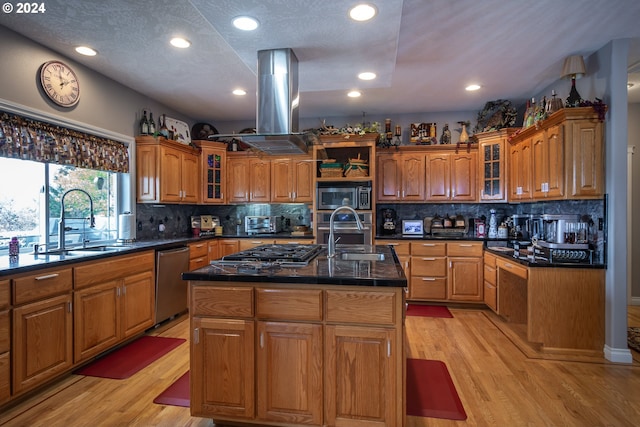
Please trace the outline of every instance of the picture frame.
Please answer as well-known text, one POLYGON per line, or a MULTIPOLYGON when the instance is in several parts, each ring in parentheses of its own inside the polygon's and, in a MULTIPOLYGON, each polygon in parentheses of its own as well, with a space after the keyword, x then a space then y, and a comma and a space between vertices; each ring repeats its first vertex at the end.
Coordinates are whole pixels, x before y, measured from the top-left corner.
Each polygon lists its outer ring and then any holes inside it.
POLYGON ((423 220, 402 220, 402 235, 424 235, 424 225, 423 220))

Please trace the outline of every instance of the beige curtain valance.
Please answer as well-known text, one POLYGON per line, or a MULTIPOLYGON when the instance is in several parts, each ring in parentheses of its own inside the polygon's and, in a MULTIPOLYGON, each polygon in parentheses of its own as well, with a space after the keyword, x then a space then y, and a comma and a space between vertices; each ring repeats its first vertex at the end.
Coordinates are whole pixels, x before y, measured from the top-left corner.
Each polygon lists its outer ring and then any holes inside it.
POLYGON ((0 111, 0 156, 3 157, 73 166, 104 171, 119 172, 129 172, 129 157, 126 145, 115 141, 76 131, 9 113, 0 111))

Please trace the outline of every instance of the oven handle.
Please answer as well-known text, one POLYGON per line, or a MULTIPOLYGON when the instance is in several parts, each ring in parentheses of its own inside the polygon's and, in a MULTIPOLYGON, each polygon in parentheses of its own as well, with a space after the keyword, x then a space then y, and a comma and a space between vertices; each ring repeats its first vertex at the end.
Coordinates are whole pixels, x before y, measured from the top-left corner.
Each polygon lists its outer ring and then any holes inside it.
MULTIPOLYGON (((334 230, 358 230, 357 226, 353 225, 355 226, 336 226, 334 230)), ((329 231, 330 231, 330 227, 328 226, 318 226, 318 230, 329 231)), ((371 230, 371 228, 365 225, 362 231, 369 230, 371 230)))

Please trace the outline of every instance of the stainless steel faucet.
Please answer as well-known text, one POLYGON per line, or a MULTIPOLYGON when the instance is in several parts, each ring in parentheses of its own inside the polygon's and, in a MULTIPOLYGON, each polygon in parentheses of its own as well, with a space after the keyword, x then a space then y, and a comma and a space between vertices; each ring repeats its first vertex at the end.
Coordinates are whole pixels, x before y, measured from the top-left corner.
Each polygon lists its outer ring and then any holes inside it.
POLYGON ((333 211, 330 217, 328 249, 327 257, 331 258, 335 257, 336 246, 336 242, 334 236, 334 218, 337 213, 343 210, 350 211, 354 215, 356 222, 358 231, 362 231, 365 229, 364 225, 359 217, 357 213, 352 207, 348 206, 340 206, 333 211))
MULTIPOLYGON (((65 226, 65 210, 64 201, 66 196, 70 193, 76 191, 83 193, 88 197, 90 205, 90 228, 95 228, 95 219, 94 215, 93 202, 92 198, 89 193, 84 190, 80 189, 70 189, 63 194, 61 198, 61 211, 58 228, 58 249, 65 250, 65 232, 72 229, 65 226)), ((86 239, 84 234, 83 237, 83 247, 86 243, 86 239)), ((84 218, 67 218, 70 219, 87 219, 83 217, 84 218)))

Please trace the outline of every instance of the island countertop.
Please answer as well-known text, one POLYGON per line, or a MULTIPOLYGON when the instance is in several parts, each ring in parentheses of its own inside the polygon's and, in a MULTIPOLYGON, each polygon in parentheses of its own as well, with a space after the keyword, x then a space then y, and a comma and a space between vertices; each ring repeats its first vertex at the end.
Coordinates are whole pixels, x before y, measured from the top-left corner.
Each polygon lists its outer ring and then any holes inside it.
POLYGON ((407 287, 407 279, 400 263, 392 247, 381 245, 372 246, 354 245, 338 245, 335 258, 327 258, 326 247, 305 266, 293 267, 267 268, 253 272, 231 266, 214 264, 182 274, 183 280, 198 281, 259 282, 338 285, 367 286, 407 287), (383 260, 343 260, 343 253, 356 254, 380 254, 383 260))

